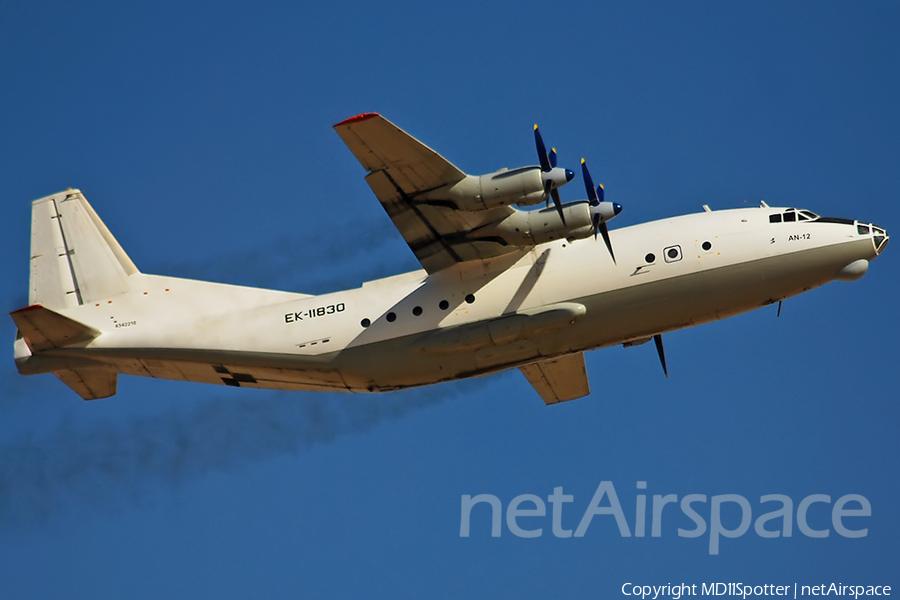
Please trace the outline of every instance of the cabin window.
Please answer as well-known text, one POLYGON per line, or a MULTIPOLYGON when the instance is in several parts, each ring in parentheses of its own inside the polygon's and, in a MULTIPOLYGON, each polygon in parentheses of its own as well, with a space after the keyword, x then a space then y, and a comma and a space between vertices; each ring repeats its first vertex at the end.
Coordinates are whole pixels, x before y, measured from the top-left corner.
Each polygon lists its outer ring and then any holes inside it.
POLYGON ((447 310, 449 307, 449 302, 446 300, 442 300, 439 304, 439 308, 442 310, 447 310))
POLYGON ((387 321, 390 322, 394 322, 396 319, 396 314, 393 312, 389 312, 386 316, 387 321))
POLYGON ((675 245, 664 249, 664 258, 667 263, 677 262, 682 259, 682 254, 680 246, 675 245))
POLYGON ((712 245, 709 241, 705 241, 701 246, 704 251, 708 251, 711 249, 712 245))
POLYGON ((470 304, 474 303, 475 299, 475 297, 474 295, 470 293, 465 297, 465 301, 469 304, 470 304))
POLYGON ((648 263, 653 263, 655 260, 655 255, 652 253, 648 253, 645 257, 645 261, 648 263))
POLYGON ((412 312, 414 316, 419 316, 423 313, 423 309, 419 306, 417 306, 413 308, 412 312))
POLYGON ((366 328, 370 326, 371 322, 368 318, 363 318, 360 324, 364 328, 366 328))

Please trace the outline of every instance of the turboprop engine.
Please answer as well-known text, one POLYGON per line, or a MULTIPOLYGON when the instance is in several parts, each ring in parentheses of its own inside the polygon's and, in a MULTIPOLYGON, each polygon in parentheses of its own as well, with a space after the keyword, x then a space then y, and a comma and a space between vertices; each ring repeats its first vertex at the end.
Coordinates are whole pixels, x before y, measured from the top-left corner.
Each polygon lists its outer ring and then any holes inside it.
POLYGON ((418 196, 417 200, 452 201, 460 210, 475 211, 510 205, 530 206, 544 202, 548 204, 551 198, 559 215, 564 218, 558 188, 575 178, 571 170, 557 166, 557 156, 555 148, 548 153, 536 124, 534 125, 535 141, 540 165, 530 166, 513 169, 502 169, 496 172, 479 176, 468 175, 455 184, 418 196))
POLYGON ((547 208, 534 211, 517 210, 496 223, 478 230, 479 237, 499 237, 511 245, 526 247, 564 238, 570 241, 601 235, 614 263, 615 258, 606 223, 621 212, 622 206, 617 203, 605 201, 603 185, 599 185, 595 188, 584 158, 582 160, 582 170, 588 201, 557 205, 554 209, 547 208))
POLYGON ((583 201, 561 205, 563 220, 555 208, 527 211, 517 211, 488 229, 480 230, 479 233, 502 237, 508 244, 526 247, 560 239, 566 239, 570 241, 596 236, 600 225, 615 217, 622 211, 621 205, 611 202, 600 202, 596 204, 583 201))
POLYGON ((544 171, 538 166, 530 166, 510 170, 504 169, 494 173, 478 176, 469 175, 449 188, 443 188, 419 197, 419 199, 439 199, 452 201, 462 210, 474 211, 513 205, 530 206, 545 202, 548 198, 548 190, 554 190, 571 180, 575 176, 571 170, 555 167, 548 171, 544 171))

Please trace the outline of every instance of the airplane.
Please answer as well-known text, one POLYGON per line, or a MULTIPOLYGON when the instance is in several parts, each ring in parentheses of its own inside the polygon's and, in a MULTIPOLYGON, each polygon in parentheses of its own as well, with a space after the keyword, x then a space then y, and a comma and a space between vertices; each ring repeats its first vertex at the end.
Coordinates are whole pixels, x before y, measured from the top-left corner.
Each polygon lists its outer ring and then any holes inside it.
POLYGON ((587 199, 563 204, 558 190, 574 178, 574 172, 557 166, 556 150, 547 151, 537 125, 534 134, 540 164, 471 176, 377 113, 364 113, 339 122, 333 127, 367 172, 365 179, 423 269, 364 283, 356 289, 313 295, 146 274, 139 271, 78 189, 71 189, 33 201, 29 306, 10 313, 18 328, 13 350, 20 374, 53 373, 86 401, 115 395, 118 374, 209 383, 237 387, 306 391, 388 392, 518 368, 548 406, 590 394, 584 351, 617 345, 634 346, 654 340, 664 373, 668 376, 661 335, 778 303, 831 281, 859 279, 889 242, 886 230, 858 220, 821 217, 806 209, 758 207, 699 212, 610 230, 607 225, 623 208, 606 199, 581 160, 587 199))

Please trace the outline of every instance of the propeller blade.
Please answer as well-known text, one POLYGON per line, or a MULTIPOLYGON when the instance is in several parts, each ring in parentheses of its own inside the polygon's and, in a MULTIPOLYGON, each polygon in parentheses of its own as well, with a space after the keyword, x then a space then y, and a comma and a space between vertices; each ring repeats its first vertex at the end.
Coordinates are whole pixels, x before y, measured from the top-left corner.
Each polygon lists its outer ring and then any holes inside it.
POLYGON ((552 167, 549 161, 548 154, 537 125, 535 123, 534 128, 535 139, 540 165, 543 172, 550 171, 552 167))
POLYGON ((595 205, 599 203, 598 196, 584 158, 581 159, 582 172, 588 199, 591 205, 595 205))
POLYGON ((599 184, 596 190, 599 203, 604 201, 605 193, 604 195, 605 190, 602 184, 599 184))
MULTIPOLYGON (((596 228, 595 231, 599 230, 599 231, 603 238, 614 264, 617 264, 612 247, 607 226, 605 221, 599 223, 599 227, 596 228)), ((596 238, 596 232, 595 235, 596 238)))
POLYGON ((557 153, 555 148, 551 148, 551 150, 549 154, 549 163, 552 169, 557 167, 557 153))
POLYGON ((665 375, 668 379, 668 375, 664 350, 663 345, 661 334, 657 334, 653 336, 661 364, 665 375))
POLYGON ((777 313, 776 317, 780 317, 782 306, 782 302, 784 301, 779 301, 778 306, 777 313))
POLYGON ((556 188, 552 188, 550 191, 551 196, 558 213, 562 221, 563 225, 566 225, 566 222, 559 193, 556 188))

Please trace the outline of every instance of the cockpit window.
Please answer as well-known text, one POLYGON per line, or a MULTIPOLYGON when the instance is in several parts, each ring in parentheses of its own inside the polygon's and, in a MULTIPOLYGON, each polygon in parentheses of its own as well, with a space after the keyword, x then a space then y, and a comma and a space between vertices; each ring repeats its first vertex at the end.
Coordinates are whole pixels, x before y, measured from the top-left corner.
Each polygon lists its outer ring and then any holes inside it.
POLYGON ((793 208, 787 208, 783 214, 770 214, 769 219, 770 223, 792 222, 801 221, 817 221, 822 219, 816 214, 807 210, 797 210, 793 208))
POLYGON ((853 220, 840 218, 826 217, 821 217, 816 221, 820 223, 844 224, 853 226, 855 222, 853 220))
POLYGON ((860 235, 868 235, 870 231, 869 232, 869 227, 868 225, 858 224, 857 227, 859 236, 860 235))

